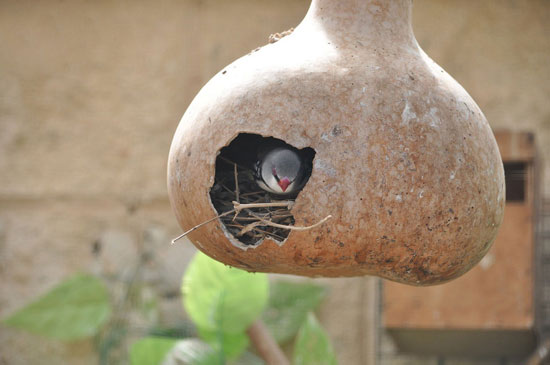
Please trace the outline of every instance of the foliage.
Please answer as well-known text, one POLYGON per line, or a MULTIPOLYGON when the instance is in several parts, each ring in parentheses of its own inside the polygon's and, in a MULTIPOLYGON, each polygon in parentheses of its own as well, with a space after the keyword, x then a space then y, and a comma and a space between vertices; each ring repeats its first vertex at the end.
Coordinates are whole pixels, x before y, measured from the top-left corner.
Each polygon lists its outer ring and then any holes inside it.
POLYGON ((111 307, 107 291, 102 281, 94 276, 79 274, 64 282, 33 302, 18 311, 3 321, 4 324, 51 338, 68 341, 77 340, 95 335, 107 321, 111 312, 111 307))
MULTIPOLYGON (((309 283, 295 283, 279 281, 270 285, 266 274, 254 274, 226 266, 198 252, 189 266, 182 281, 183 304, 194 324, 200 338, 181 338, 189 335, 189 330, 184 327, 163 328, 153 325, 145 331, 152 334, 135 342, 130 346, 129 355, 131 365, 179 364, 198 365, 262 365, 264 361, 246 350, 250 343, 246 331, 253 322, 261 318, 279 343, 286 342, 298 335, 294 348, 294 361, 296 365, 336 364, 335 356, 327 336, 311 312, 316 309, 326 294, 325 288, 309 283)), ((136 280, 140 264, 137 264, 133 278, 127 288, 125 296, 118 306, 113 307, 103 281, 95 276, 79 274, 62 283, 43 296, 4 320, 4 324, 51 338, 69 341, 95 336, 101 355, 107 349, 117 346, 129 334, 127 326, 121 326, 121 319, 114 314, 129 311, 129 298, 139 294, 141 287, 136 280)), ((148 311, 153 310, 156 299, 146 301, 148 311)), ((108 357, 100 356, 103 362, 108 363, 108 357)))
MULTIPOLYGON (((223 361, 220 357, 220 353, 216 351, 208 344, 198 339, 186 339, 177 342, 175 345, 164 359, 163 365, 179 365, 183 364, 188 365, 219 365, 223 361)), ((138 365, 138 364, 132 362, 132 365, 138 365)), ((157 364, 160 362, 156 362, 153 364, 157 364)))
POLYGON ((184 295, 184 306, 198 328, 201 339, 210 344, 212 348, 221 353, 222 363, 227 358, 234 358, 242 354, 248 344, 248 338, 245 331, 253 321, 261 317, 278 342, 285 342, 294 337, 299 329, 304 336, 315 335, 314 340, 308 342, 304 339, 296 345, 295 350, 298 358, 303 359, 302 364, 316 364, 317 359, 324 356, 323 360, 328 360, 331 365, 334 358, 326 355, 332 352, 326 335, 314 319, 305 321, 309 312, 317 307, 326 294, 325 288, 312 284, 285 282, 276 282, 271 287, 268 300, 268 282, 265 274, 251 274, 244 271, 229 267, 211 259, 199 252, 190 265, 183 279, 182 291, 184 295), (305 357, 301 354, 311 350, 316 352, 305 357), (321 351, 320 347, 329 344, 329 349, 321 351), (316 347, 310 350, 313 343, 316 347), (307 362, 310 358, 316 361, 307 362))
POLYGON ((335 355, 327 335, 318 322, 313 314, 309 313, 306 320, 299 331, 295 346, 293 358, 293 365, 310 365, 314 364, 321 365, 335 365, 337 364, 335 355))
POLYGON ((248 336, 244 331, 235 333, 225 332, 220 328, 213 331, 198 328, 199 337, 221 353, 223 354, 222 358, 236 359, 249 345, 249 340, 248 336))
POLYGON ((190 264, 184 276, 182 290, 185 309, 197 326, 201 338, 228 357, 233 358, 241 354, 248 345, 248 338, 245 332, 250 325, 262 312, 267 303, 269 290, 267 276, 263 274, 252 274, 230 267, 211 259, 202 253, 198 253, 190 264))
POLYGON ((273 335, 277 342, 282 343, 286 342, 293 338, 306 318, 308 312, 315 310, 326 295, 326 288, 317 285, 306 283, 297 283, 280 281, 272 284, 270 288, 270 295, 268 307, 262 314, 262 319, 273 335))
POLYGON ((267 276, 263 274, 253 274, 230 267, 211 259, 199 252, 189 266, 183 280, 182 291, 184 298, 184 306, 190 316, 199 328, 207 330, 220 330, 230 333, 239 333, 245 331, 249 326, 262 312, 267 302, 269 290, 267 276))
POLYGON ((136 342, 131 346, 130 353, 130 361, 132 365, 143 365, 160 364, 166 355, 176 344, 177 340, 169 338, 159 337, 146 337, 136 342))
POLYGON ((254 354, 252 353, 247 351, 242 354, 238 359, 231 361, 228 362, 228 365, 265 365, 265 362, 260 358, 254 354))

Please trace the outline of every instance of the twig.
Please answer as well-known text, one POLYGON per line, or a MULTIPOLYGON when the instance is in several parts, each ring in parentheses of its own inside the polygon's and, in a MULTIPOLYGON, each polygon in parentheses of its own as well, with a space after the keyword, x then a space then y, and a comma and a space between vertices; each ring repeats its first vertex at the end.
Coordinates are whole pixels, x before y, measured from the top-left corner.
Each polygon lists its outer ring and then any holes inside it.
POLYGON ((242 197, 252 195, 260 194, 263 192, 261 191, 256 191, 252 192, 249 192, 241 194, 242 197))
POLYGON ((240 192, 239 191, 238 176, 237 165, 238 164, 234 163, 234 173, 235 187, 235 191, 236 201, 238 202, 240 201, 239 196, 240 192))
POLYGON ((257 320, 247 329, 247 333, 251 341, 258 352, 267 365, 290 365, 290 363, 281 349, 265 325, 261 320, 257 320))
POLYGON ((285 237, 281 237, 281 236, 276 234, 272 232, 268 232, 257 227, 253 229, 255 230, 254 231, 261 233, 260 237, 263 238, 267 235, 272 238, 274 237, 280 239, 281 241, 285 239, 285 237))
POLYGON ((185 232, 171 241, 171 244, 173 244, 177 241, 184 237, 195 230, 219 218, 230 214, 236 211, 234 210, 230 210, 212 218, 195 226, 189 230, 185 232))
POLYGON ((254 216, 260 220, 263 224, 278 228, 293 230, 300 231, 308 230, 316 227, 319 226, 324 223, 331 218, 332 218, 332 215, 329 215, 324 218, 320 221, 310 226, 297 226, 278 224, 264 219, 258 216, 254 215, 254 216))
MULTIPOLYGON (((240 192, 239 190, 238 175, 238 170, 237 165, 238 164, 234 163, 234 177, 235 189, 235 193, 236 201, 239 202, 240 200, 239 196, 240 192)), ((235 211, 235 214, 232 220, 233 222, 236 219, 240 212, 239 211, 235 211)))
POLYGON ((222 184, 219 185, 228 192, 230 193, 234 193, 233 191, 224 185, 222 184))
MULTIPOLYGON (((241 222, 246 221, 254 221, 254 222, 258 221, 258 219, 254 217, 248 217, 240 216, 238 217, 237 217, 236 221, 241 222)), ((228 225, 230 226, 232 226, 233 225, 228 225)), ((233 220, 230 221, 233 222, 233 220)), ((238 222, 234 222, 236 223, 238 222)), ((225 224, 227 225, 229 224, 225 224)))
POLYGON ((256 221, 254 222, 249 224, 242 228, 238 234, 237 233, 237 237, 240 237, 249 232, 258 226, 263 224, 264 223, 260 221, 256 221))
MULTIPOLYGON (((225 162, 231 164, 236 164, 235 162, 230 160, 230 159, 227 158, 222 156, 218 156, 218 158, 219 158, 225 162)), ((239 164, 238 165, 241 169, 245 169, 249 170, 251 169, 247 167, 239 164)))
POLYGON ((170 242, 173 244, 180 239, 197 229, 217 219, 228 215, 232 213, 236 213, 234 220, 241 210, 246 209, 249 214, 260 221, 251 223, 250 223, 241 230, 238 235, 239 237, 252 230, 259 225, 265 225, 277 228, 300 231, 312 229, 319 226, 324 223, 333 216, 329 215, 318 222, 310 226, 298 226, 279 224, 266 219, 255 214, 248 209, 253 208, 285 207, 290 209, 294 203, 293 201, 288 201, 269 203, 252 203, 244 204, 237 201, 233 201, 234 209, 225 212, 195 226, 174 239, 170 242))
POLYGON ((235 210, 238 211, 249 208, 259 208, 280 207, 286 207, 289 209, 291 209, 295 202, 291 201, 287 201, 268 203, 250 203, 246 204, 240 203, 236 201, 233 201, 233 205, 235 210))

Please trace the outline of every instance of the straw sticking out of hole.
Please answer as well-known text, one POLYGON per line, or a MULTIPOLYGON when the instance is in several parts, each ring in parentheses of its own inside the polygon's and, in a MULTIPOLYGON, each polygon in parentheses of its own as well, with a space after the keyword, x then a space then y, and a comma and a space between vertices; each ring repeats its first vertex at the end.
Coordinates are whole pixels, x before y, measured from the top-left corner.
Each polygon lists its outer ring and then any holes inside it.
MULTIPOLYGON (((238 215, 242 210, 254 208, 288 207, 292 207, 294 203, 293 201, 286 201, 270 203, 251 203, 245 204, 234 201, 233 202, 234 209, 225 212, 219 215, 197 225, 171 241, 172 244, 184 237, 195 230, 217 219, 228 215, 235 212, 238 215)), ((241 231, 236 235, 239 237, 253 230, 257 227, 263 225, 289 230, 303 231, 315 228, 321 225, 331 218, 333 217, 330 215, 324 218, 320 221, 310 226, 299 226, 287 225, 275 223, 268 219, 263 218, 251 212, 251 216, 258 220, 242 227, 241 231)), ((241 228, 240 224, 236 226, 241 228)))

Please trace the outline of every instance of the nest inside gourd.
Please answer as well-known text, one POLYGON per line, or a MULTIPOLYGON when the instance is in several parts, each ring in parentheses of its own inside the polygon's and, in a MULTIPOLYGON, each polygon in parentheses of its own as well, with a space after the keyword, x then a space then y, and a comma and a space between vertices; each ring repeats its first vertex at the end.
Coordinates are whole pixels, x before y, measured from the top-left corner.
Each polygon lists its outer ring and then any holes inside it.
MULTIPOLYGON (((288 197, 277 197, 261 189, 255 182, 253 169, 259 150, 263 144, 275 141, 283 142, 274 138, 251 134, 241 133, 227 146, 221 149, 216 161, 216 167, 215 180, 210 192, 211 201, 227 231, 235 238, 246 246, 254 246, 260 244, 264 239, 269 238, 280 244, 284 242, 295 222, 291 209, 298 193, 288 197)), ((310 164, 313 159, 314 152, 312 150, 310 164)))

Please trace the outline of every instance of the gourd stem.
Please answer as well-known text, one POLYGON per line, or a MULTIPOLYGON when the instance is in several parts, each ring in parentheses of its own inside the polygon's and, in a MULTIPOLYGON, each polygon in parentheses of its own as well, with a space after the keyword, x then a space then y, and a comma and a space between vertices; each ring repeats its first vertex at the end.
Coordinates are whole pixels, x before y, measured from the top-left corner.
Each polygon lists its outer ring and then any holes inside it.
POLYGON ((247 333, 252 343, 260 355, 267 365, 290 365, 290 363, 281 349, 265 325, 261 320, 257 320, 248 328, 247 333))
POLYGON ((355 38, 359 41, 371 41, 377 44, 380 43, 380 39, 384 39, 386 45, 393 43, 415 45, 412 29, 412 0, 313 0, 305 18, 300 27, 313 27, 327 35, 334 43, 349 43, 349 38, 355 38))

